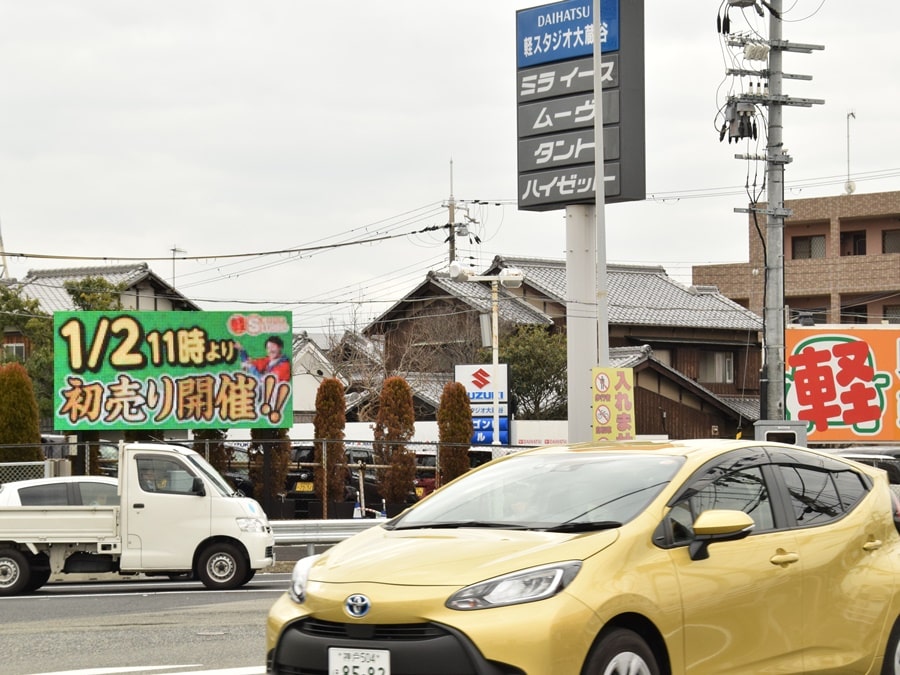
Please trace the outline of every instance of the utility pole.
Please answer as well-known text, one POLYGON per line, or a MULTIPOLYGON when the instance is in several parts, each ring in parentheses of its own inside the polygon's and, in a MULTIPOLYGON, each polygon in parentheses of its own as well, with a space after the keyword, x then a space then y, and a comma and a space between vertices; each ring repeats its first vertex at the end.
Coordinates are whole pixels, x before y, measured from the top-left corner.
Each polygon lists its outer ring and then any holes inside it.
POLYGON ((453 162, 451 158, 450 163, 450 195, 447 204, 449 215, 448 231, 449 253, 449 262, 452 263, 456 260, 456 245, 455 247, 456 231, 455 216, 456 202, 453 193, 453 162))
POLYGON ((768 109, 766 157, 744 154, 734 155, 737 159, 766 161, 767 208, 760 208, 753 202, 748 209, 736 208, 735 212, 765 214, 766 218, 763 330, 763 365, 760 384, 760 415, 762 419, 785 420, 785 354, 784 219, 793 213, 784 207, 784 166, 792 161, 783 144, 783 109, 785 105, 808 107, 825 102, 818 99, 791 98, 782 94, 783 79, 812 80, 811 76, 783 73, 782 58, 784 51, 808 53, 825 48, 819 45, 797 44, 782 40, 782 0, 728 0, 721 29, 728 46, 742 48, 746 60, 758 60, 768 55, 768 67, 758 70, 728 69, 728 75, 757 77, 755 90, 751 80, 749 92, 729 97, 725 109, 725 120, 720 133, 720 142, 727 135, 729 140, 755 139, 757 135, 756 113, 760 105, 768 109), (729 8, 753 9, 762 16, 764 6, 770 13, 768 41, 731 34, 729 8))
POLYGON ((469 216, 467 206, 462 206, 460 210, 464 212, 465 222, 459 223, 456 222, 457 201, 455 200, 453 186, 453 161, 451 158, 450 163, 450 195, 445 205, 448 209, 449 221, 447 226, 448 230, 448 234, 447 241, 449 245, 449 265, 457 260, 457 253, 455 241, 457 236, 464 237, 470 237, 470 243, 474 239, 475 243, 481 243, 477 235, 471 235, 467 225, 477 223, 476 219, 469 216))
POLYGON ((0 232, 0 278, 7 279, 9 278, 9 274, 5 249, 3 243, 2 236, 2 232, 0 232))

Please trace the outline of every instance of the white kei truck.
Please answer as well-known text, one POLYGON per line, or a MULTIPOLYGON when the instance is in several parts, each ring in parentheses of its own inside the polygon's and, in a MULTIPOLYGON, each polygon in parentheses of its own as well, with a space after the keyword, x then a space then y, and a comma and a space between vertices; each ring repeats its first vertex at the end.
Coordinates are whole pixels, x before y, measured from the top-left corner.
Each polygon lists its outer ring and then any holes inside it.
POLYGON ((274 537, 267 516, 256 501, 238 495, 202 456, 188 448, 157 443, 132 443, 119 446, 118 504, 109 505, 0 507, 0 597, 34 591, 44 585, 53 574, 84 573, 116 573, 124 576, 140 574, 198 578, 209 589, 231 589, 247 584, 258 570, 274 564, 274 537))

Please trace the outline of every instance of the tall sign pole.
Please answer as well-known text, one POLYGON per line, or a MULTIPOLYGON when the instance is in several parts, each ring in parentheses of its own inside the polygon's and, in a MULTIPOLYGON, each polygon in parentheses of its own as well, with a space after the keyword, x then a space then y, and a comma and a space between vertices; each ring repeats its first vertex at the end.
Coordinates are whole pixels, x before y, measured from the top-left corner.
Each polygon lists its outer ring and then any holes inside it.
POLYGON ((568 371, 568 437, 571 442, 591 440, 594 430, 592 368, 609 364, 609 304, 606 260, 605 203, 645 199, 644 76, 643 59, 643 0, 566 0, 517 12, 518 202, 520 210, 566 209, 566 319, 568 371))
MULTIPOLYGON (((602 92, 602 49, 598 48, 599 42, 596 38, 602 34, 603 26, 601 19, 601 0, 593 0, 593 31, 595 38, 595 48, 593 52, 594 88, 595 187, 596 284, 597 332, 596 365, 605 367, 609 365, 609 306, 608 297, 605 204, 605 191, 603 113, 603 96, 597 93, 602 92)), ((588 399, 590 402, 590 387, 591 375, 588 371, 588 399)))

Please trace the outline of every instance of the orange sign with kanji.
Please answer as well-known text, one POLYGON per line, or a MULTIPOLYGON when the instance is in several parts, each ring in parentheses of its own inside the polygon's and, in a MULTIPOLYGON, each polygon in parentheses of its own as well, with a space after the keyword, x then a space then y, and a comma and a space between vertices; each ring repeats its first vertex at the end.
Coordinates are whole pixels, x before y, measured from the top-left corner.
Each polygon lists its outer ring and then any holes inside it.
POLYGON ((806 421, 808 442, 858 443, 900 441, 900 424, 898 420, 898 397, 900 393, 900 327, 889 325, 830 325, 786 328, 786 386, 785 401, 786 419, 806 421))

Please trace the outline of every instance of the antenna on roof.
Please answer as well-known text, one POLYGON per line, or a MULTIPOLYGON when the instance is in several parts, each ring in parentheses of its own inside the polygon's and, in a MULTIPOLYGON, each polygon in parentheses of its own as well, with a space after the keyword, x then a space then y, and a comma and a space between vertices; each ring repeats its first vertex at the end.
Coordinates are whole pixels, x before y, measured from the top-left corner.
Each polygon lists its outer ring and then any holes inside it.
POLYGON ((0 270, 0 278, 7 279, 9 278, 9 274, 6 255, 5 249, 3 244, 2 235, 2 231, 0 231, 0 261, 2 261, 2 270, 0 270))
POLYGON ((177 247, 177 245, 173 245, 173 246, 170 250, 172 253, 172 287, 174 291, 175 285, 175 262, 177 253, 186 253, 186 251, 177 247))

